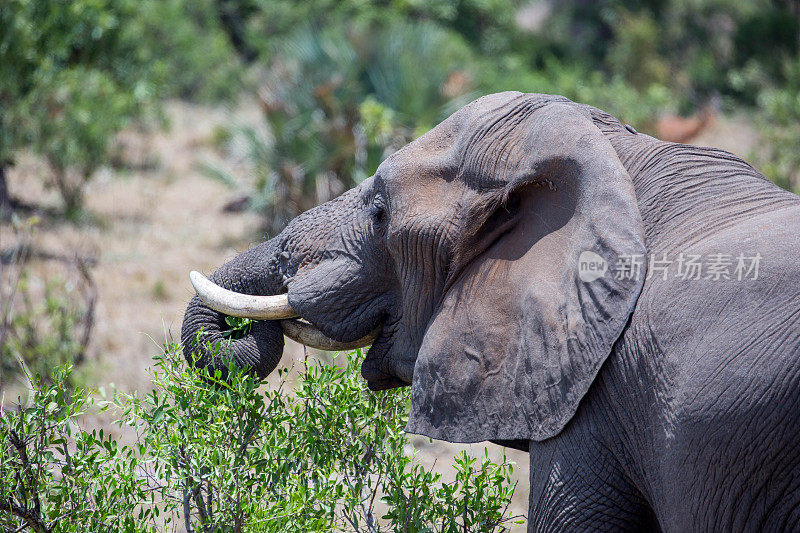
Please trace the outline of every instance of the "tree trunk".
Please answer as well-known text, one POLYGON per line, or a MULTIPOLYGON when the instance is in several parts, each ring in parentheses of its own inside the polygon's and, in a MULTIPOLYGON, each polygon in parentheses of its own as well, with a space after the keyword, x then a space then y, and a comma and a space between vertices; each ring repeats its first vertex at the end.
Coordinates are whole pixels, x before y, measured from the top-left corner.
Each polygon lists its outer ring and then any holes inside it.
POLYGON ((0 162, 0 220, 10 215, 12 207, 12 202, 8 190, 6 179, 6 165, 0 162))
POLYGON ((235 50, 244 63, 249 64, 253 62, 258 56, 258 52, 247 43, 245 35, 245 23, 246 9, 241 2, 234 2, 231 0, 217 0, 216 3, 217 14, 221 25, 235 50))

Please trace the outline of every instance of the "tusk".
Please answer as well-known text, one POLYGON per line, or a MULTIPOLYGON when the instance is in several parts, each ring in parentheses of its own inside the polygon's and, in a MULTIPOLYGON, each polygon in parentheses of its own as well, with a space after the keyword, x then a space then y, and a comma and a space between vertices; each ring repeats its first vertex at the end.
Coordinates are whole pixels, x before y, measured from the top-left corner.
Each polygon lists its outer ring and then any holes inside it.
POLYGON ((378 335, 380 331, 380 326, 367 335, 354 341, 348 342, 342 342, 336 341, 324 335, 321 331, 311 324, 307 322, 299 320, 282 320, 281 323, 284 335, 299 343, 312 348, 329 351, 336 351, 351 350, 371 345, 378 335))
POLYGON ((287 295, 263 296, 241 294, 222 288, 197 271, 191 271, 190 276, 191 282, 201 300, 210 308, 230 316, 260 320, 280 320, 284 335, 301 344, 317 349, 329 351, 351 350, 371 345, 380 332, 380 327, 362 338, 349 342, 340 342, 329 338, 313 325, 305 321, 294 319, 300 315, 289 305, 287 295))
POLYGON ((299 316, 288 303, 288 298, 286 294, 271 296, 250 295, 238 293, 222 288, 197 271, 191 271, 190 276, 191 282, 201 300, 210 308, 230 316, 260 320, 275 320, 293 318, 299 316))

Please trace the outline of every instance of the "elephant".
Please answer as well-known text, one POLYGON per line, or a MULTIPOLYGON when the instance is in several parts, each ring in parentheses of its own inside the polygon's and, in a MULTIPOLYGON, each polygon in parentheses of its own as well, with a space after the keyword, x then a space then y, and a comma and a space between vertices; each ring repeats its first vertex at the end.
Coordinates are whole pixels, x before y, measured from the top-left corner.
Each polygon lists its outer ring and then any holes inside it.
POLYGON ((411 405, 406 431, 445 441, 467 443, 491 441, 530 453, 528 531, 613 530, 708 531, 800 530, 800 197, 776 186, 740 158, 722 150, 665 142, 639 132, 599 109, 560 96, 506 92, 476 99, 383 161, 373 176, 336 198, 294 218, 280 234, 232 258, 210 277, 193 274, 197 293, 187 305, 181 339, 195 365, 221 367, 220 360, 198 338, 218 340, 228 314, 260 319, 245 336, 232 342, 229 353, 238 364, 263 377, 275 368, 283 351, 284 333, 312 345, 331 348, 370 345, 362 364, 362 375, 372 390, 411 386, 411 405))

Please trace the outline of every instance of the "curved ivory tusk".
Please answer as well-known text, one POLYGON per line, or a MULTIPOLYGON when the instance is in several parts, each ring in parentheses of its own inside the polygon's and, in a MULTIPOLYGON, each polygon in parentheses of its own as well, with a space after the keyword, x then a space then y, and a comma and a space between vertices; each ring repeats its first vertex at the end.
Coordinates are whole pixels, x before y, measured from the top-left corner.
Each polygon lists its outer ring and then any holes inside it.
POLYGON ((311 324, 307 322, 295 319, 293 320, 282 320, 281 323, 284 335, 297 342, 306 346, 322 350, 333 351, 351 350, 371 345, 380 332, 380 326, 364 337, 347 343, 336 341, 324 335, 321 331, 311 324))
POLYGON ((193 270, 190 274, 191 282, 201 300, 210 308, 230 316, 260 320, 276 320, 292 318, 299 316, 288 303, 288 298, 286 294, 271 296, 260 296, 237 293, 218 286, 202 274, 193 270))
POLYGON ((249 295, 238 293, 222 288, 197 271, 191 271, 190 276, 191 282, 201 300, 210 308, 230 316, 260 320, 280 320, 284 335, 297 342, 316 349, 331 351, 350 350, 371 345, 380 332, 380 328, 357 340, 345 343, 334 340, 326 336, 317 328, 308 322, 294 319, 300 315, 289 306, 287 295, 265 296, 249 295))

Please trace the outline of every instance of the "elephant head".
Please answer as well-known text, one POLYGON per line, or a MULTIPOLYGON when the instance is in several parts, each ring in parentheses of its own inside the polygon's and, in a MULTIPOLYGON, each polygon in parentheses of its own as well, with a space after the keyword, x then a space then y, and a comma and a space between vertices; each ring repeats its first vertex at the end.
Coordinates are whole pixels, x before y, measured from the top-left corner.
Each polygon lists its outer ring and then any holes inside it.
MULTIPOLYGON (((412 385, 412 405, 407 430, 445 440, 471 442, 493 439, 545 439, 558 433, 571 418, 628 320, 645 280, 636 276, 580 278, 579 257, 589 251, 610 265, 645 252, 642 223, 631 179, 612 146, 592 121, 588 109, 561 97, 505 92, 477 99, 384 161, 374 175, 340 197, 298 216, 276 237, 237 256, 211 276, 215 286, 190 301, 181 333, 188 352, 200 352, 199 365, 216 364, 205 347, 194 342, 202 328, 212 342, 219 340, 225 314, 275 318, 299 315, 333 343, 372 342, 361 369, 372 390, 412 385), (277 302, 252 297, 281 295, 277 302)), ((275 368, 283 347, 282 327, 277 319, 255 323, 250 333, 230 346, 236 361, 263 376, 275 368)))

